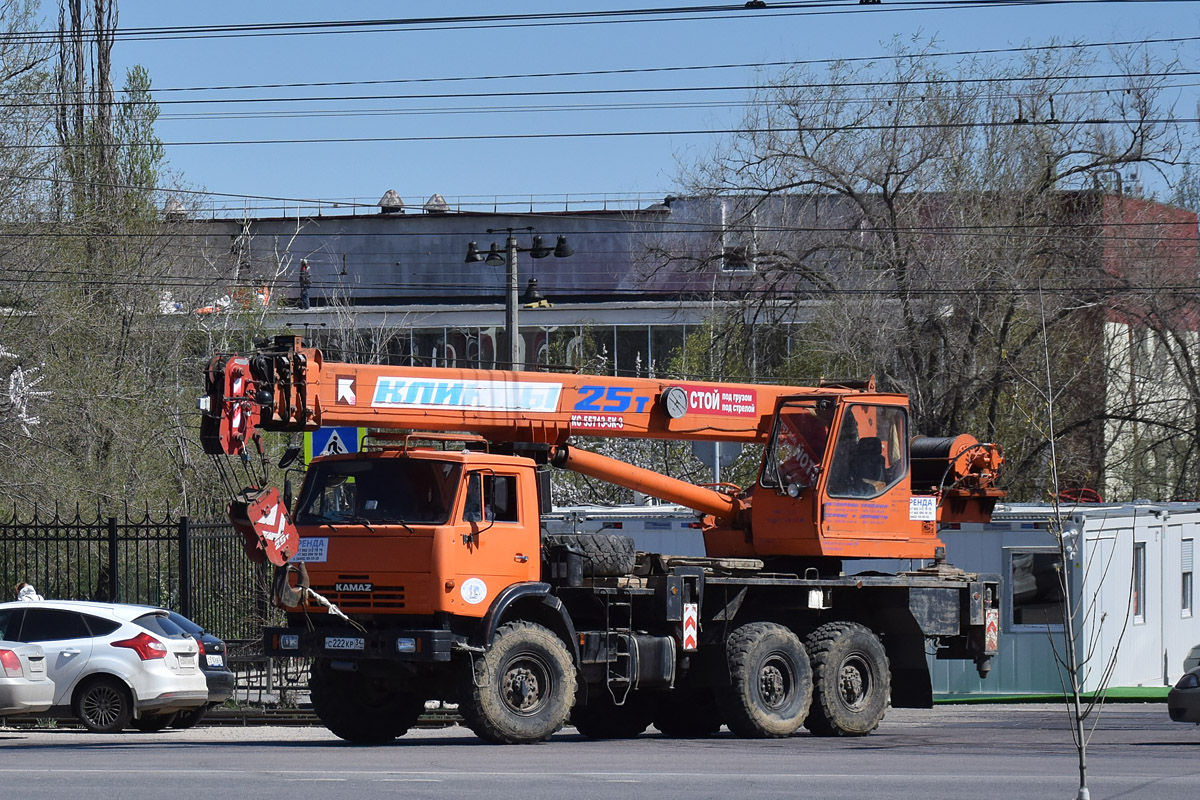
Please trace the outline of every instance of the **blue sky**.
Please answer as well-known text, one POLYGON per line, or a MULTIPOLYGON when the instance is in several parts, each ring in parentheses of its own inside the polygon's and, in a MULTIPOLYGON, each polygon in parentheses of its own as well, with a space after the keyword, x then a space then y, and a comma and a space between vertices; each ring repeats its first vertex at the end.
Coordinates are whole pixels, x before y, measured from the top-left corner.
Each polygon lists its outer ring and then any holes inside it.
MULTIPOLYGON (((698 135, 439 141, 437 137, 558 132, 706 130, 733 127, 740 116, 736 108, 711 104, 744 98, 744 91, 677 92, 669 95, 347 101, 347 95, 745 86, 754 81, 754 69, 360 86, 159 92, 163 115, 157 130, 166 143, 275 139, 412 137, 426 141, 364 143, 169 145, 169 163, 192 188, 243 195, 374 202, 389 188, 413 204, 437 191, 455 203, 490 203, 490 199, 663 195, 674 188, 677 158, 700 157, 712 147, 711 137, 698 135), (521 112, 462 110, 480 106, 655 103, 709 103, 705 107, 521 112), (251 119, 171 118, 176 115, 314 110, 340 111, 352 108, 381 110, 370 116, 291 116, 251 119), (316 96, 335 98, 316 102, 179 105, 166 100, 316 96), (411 113, 428 108, 455 108, 453 113, 411 113)), ((838 7, 851 13, 801 16, 738 9, 719 18, 614 24, 344 33, 329 35, 116 42, 114 82, 120 84, 125 67, 139 62, 148 69, 156 89, 307 82, 444 78, 731 64, 877 55, 893 36, 938 38, 940 50, 969 50, 1044 43, 1049 39, 1106 41, 1200 35, 1200 2, 1075 2, 990 8, 891 9, 882 5, 838 7)), ((629 3, 473 2, 408 3, 238 2, 208 0, 202 3, 122 2, 120 27, 232 24, 637 8, 629 3)), ((1195 90, 1182 96, 1182 115, 1195 116, 1195 90)), ((1190 42, 1183 54, 1194 63, 1200 47, 1190 42)))

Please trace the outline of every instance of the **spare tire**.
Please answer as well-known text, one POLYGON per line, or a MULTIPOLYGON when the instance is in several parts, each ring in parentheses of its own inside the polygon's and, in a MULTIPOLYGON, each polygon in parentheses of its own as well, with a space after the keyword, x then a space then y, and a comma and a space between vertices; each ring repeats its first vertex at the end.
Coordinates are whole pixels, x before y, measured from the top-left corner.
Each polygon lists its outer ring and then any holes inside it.
POLYGON ((578 534, 544 534, 544 543, 547 547, 562 546, 581 554, 583 558, 583 574, 589 577, 602 577, 623 576, 632 573, 636 560, 636 549, 633 538, 627 536, 601 533, 580 533, 578 534))

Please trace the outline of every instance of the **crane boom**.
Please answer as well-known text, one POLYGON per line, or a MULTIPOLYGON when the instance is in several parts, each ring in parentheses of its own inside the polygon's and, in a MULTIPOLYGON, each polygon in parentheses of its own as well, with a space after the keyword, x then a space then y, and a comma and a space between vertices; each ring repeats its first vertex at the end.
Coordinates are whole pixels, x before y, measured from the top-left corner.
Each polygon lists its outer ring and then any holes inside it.
POLYGON ((314 430, 325 425, 449 432, 469 431, 495 441, 564 444, 570 437, 589 436, 762 443, 769 434, 776 405, 781 398, 857 393, 854 389, 835 387, 802 387, 512 371, 387 366, 325 362, 319 350, 302 347, 298 337, 278 337, 274 349, 251 356, 217 356, 208 367, 207 409, 212 415, 225 408, 204 438, 209 453, 243 454, 257 428, 272 431, 314 430))

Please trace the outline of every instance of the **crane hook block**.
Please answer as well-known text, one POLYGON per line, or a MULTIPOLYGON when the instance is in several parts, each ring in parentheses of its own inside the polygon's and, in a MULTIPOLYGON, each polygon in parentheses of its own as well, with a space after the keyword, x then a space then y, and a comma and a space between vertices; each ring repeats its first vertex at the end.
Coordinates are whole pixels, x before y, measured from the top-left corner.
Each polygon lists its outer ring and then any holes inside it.
POLYGON ((298 533, 276 488, 272 487, 267 489, 251 488, 244 489, 230 504, 229 515, 234 528, 243 535, 245 549, 251 560, 260 563, 265 560, 277 566, 283 566, 297 552, 299 543, 298 533))

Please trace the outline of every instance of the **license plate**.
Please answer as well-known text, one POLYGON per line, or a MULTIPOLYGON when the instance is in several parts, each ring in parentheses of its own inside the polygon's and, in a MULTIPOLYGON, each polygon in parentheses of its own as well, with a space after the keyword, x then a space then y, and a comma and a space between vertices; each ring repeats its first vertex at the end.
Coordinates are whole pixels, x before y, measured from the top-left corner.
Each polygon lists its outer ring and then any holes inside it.
POLYGON ((30 660, 29 665, 31 674, 41 674, 45 672, 45 665, 43 660, 30 660))
POLYGON ((184 668, 190 668, 194 667, 196 660, 195 654, 180 654, 178 658, 179 665, 184 668))
POLYGON ((223 667, 224 665, 223 656, 221 655, 206 654, 206 663, 208 667, 223 667))
POLYGON ((361 650, 365 649, 365 639, 358 637, 327 637, 325 640, 325 648, 329 650, 361 650))

